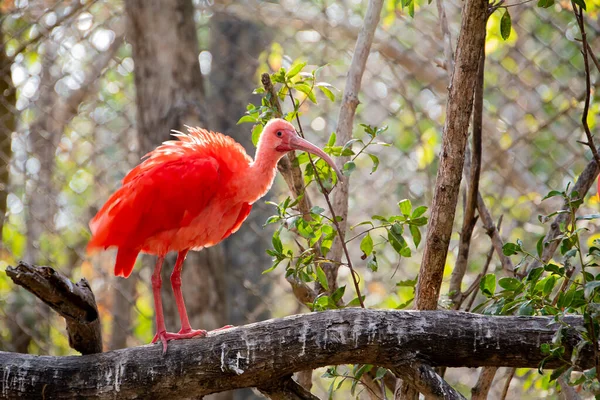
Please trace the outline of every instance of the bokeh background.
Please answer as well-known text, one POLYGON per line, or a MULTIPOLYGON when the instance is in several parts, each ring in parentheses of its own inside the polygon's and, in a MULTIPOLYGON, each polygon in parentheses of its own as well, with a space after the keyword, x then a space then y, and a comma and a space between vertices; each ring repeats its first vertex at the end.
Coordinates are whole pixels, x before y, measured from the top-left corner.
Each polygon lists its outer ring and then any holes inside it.
MULTIPOLYGON (((154 335, 150 275, 153 268, 137 268, 130 280, 112 277, 114 251, 88 257, 84 249, 90 236, 87 223, 142 155, 144 133, 136 128, 136 98, 132 49, 122 0, 59 1, 51 0, 5 0, 0 3, 2 43, 0 67, 0 272, 21 260, 54 267, 75 279, 88 278, 100 308, 106 350, 148 343, 154 335)), ((551 213, 560 203, 540 200, 551 189, 563 190, 580 173, 592 156, 577 140, 584 138, 580 123, 585 86, 578 28, 566 2, 560 0, 551 9, 539 9, 534 2, 511 7, 513 30, 508 41, 500 38, 500 13, 491 16, 488 26, 484 111, 483 160, 480 189, 495 221, 503 215, 502 234, 505 239, 521 238, 531 247, 547 228, 538 222, 537 215, 551 213)), ((319 96, 319 104, 304 103, 302 121, 310 140, 322 146, 335 128, 344 82, 367 3, 363 0, 193 1, 199 48, 186 50, 197 54, 203 82, 206 115, 201 117, 208 128, 235 136, 253 154, 249 124, 235 125, 249 103, 261 101, 252 91, 259 83, 259 74, 288 66, 295 60, 307 61, 309 70, 326 64, 318 79, 338 87, 336 103, 319 96)), ((370 159, 360 159, 352 179, 349 225, 376 215, 396 213, 398 200, 408 198, 416 205, 429 205, 435 181, 449 79, 445 66, 444 40, 435 3, 419 1, 412 19, 396 0, 387 0, 362 82, 354 134, 362 136, 358 123, 390 127, 381 139, 393 145, 373 150, 381 159, 380 169, 372 175, 370 159)), ((262 225, 276 209, 260 200, 242 230, 219 246, 214 297, 208 284, 200 294, 193 279, 183 281, 191 315, 195 304, 211 303, 220 316, 204 318, 196 327, 215 328, 225 323, 241 324, 308 310, 293 295, 281 268, 264 275, 260 273, 271 265, 266 253, 274 227, 262 225)), ((4 273, 0 273, 0 350, 59 355, 70 354, 62 320, 30 294, 14 286, 4 273)), ((395 253, 382 251, 379 255, 380 270, 373 272, 357 262, 368 306, 394 308, 412 298, 412 288, 396 287, 398 281, 416 278, 421 251, 398 263, 395 253)), ((534 371, 518 371, 510 389, 523 398, 545 398, 554 394, 534 371)), ((474 280, 485 260, 491 243, 479 224, 475 229, 465 286, 474 280)), ((477 378, 476 370, 450 370, 448 380, 457 388, 468 391, 477 378)), ((450 0, 445 3, 453 44, 458 34, 461 1, 450 0)), ((600 49, 600 23, 592 6, 587 16, 591 48, 600 49)), ((269 197, 276 202, 289 195, 280 177, 269 197)), ((596 131, 600 104, 597 100, 590 110, 590 128, 596 131)), ((445 286, 455 260, 457 233, 447 262, 445 286)), ((326 391, 330 381, 315 379, 315 394, 326 391)), ((597 199, 589 194, 585 205, 597 210, 597 199)), ((361 259, 357 241, 351 252, 357 261, 361 259)), ((503 374, 499 372, 494 390, 501 390, 503 374)), ((241 391, 236 398, 253 398, 251 391, 241 391)), ((456 233, 462 219, 462 204, 457 213, 456 233)), ((340 281, 348 281, 348 272, 341 269, 340 281)), ((500 268, 495 255, 490 269, 500 268)), ((153 264, 148 256, 138 264, 153 264)), ((199 269, 195 279, 203 280, 199 269)))

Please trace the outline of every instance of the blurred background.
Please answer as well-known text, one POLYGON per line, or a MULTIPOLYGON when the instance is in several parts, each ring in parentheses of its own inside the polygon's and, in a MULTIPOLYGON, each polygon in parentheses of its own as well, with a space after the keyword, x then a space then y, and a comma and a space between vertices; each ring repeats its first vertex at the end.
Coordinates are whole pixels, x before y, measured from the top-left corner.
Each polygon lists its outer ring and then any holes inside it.
MULTIPOLYGON (((105 350, 148 344, 154 334, 150 276, 153 268, 137 268, 129 280, 113 277, 114 252, 87 256, 88 222, 139 159, 186 122, 233 135, 253 155, 250 124, 235 125, 250 102, 258 104, 261 98, 252 94, 262 72, 273 72, 298 60, 307 61, 309 70, 326 64, 318 78, 339 88, 334 104, 321 95, 316 106, 305 102, 301 119, 309 140, 322 146, 334 131, 346 74, 367 4, 366 0, 196 1, 164 2, 165 13, 177 3, 190 5, 179 10, 191 20, 197 38, 172 42, 183 57, 192 57, 196 73, 192 86, 194 106, 176 118, 157 112, 158 130, 139 114, 152 97, 166 95, 152 88, 137 94, 132 43, 146 40, 137 23, 131 23, 123 0, 5 0, 0 3, 2 43, 0 71, 0 272, 21 260, 54 267, 76 280, 85 277, 91 284, 102 315, 105 350)), ((536 218, 557 209, 559 200, 540 201, 550 189, 563 190, 583 169, 592 156, 577 140, 584 138, 580 123, 585 85, 578 30, 572 13, 559 1, 549 10, 540 9, 532 3, 511 7, 513 32, 506 42, 500 36, 500 13, 493 14, 488 24, 484 117, 484 147, 480 189, 495 220, 503 216, 502 234, 505 239, 523 239, 530 248, 547 229, 536 218)), ((412 19, 396 0, 387 0, 362 82, 354 134, 363 135, 358 123, 390 127, 380 139, 393 145, 375 150, 382 163, 373 175, 369 159, 361 160, 352 178, 349 225, 376 215, 396 213, 398 200, 409 198, 414 205, 429 205, 435 181, 449 79, 445 66, 444 41, 436 6, 419 0, 412 19)), ((212 329, 228 323, 237 325, 307 311, 292 293, 281 268, 263 276, 271 262, 266 253, 274 227, 262 225, 277 209, 260 200, 240 231, 209 252, 202 252, 186 264, 183 287, 193 327, 212 329)), ((61 318, 0 273, 0 350, 55 355, 71 354, 61 318)), ((399 263, 394 252, 381 252, 376 273, 357 262, 368 307, 395 308, 412 298, 411 287, 396 287, 396 283, 417 276, 421 251, 399 263)), ((510 389, 520 398, 544 398, 554 395, 535 371, 518 370, 510 389)), ((465 286, 472 282, 485 261, 491 243, 479 224, 475 229, 465 286)), ((462 390, 470 390, 477 378, 476 370, 462 369, 448 372, 449 383, 462 390)), ((461 1, 450 0, 445 3, 453 45, 458 35, 461 1)), ((587 13, 591 48, 600 48, 598 12, 587 13)), ((279 176, 269 197, 275 202, 290 194, 279 176)), ((445 294, 456 253, 456 232, 447 263, 445 294)), ((167 299, 167 328, 177 329, 178 319, 167 299)), ((590 111, 591 130, 597 129, 599 100, 590 111)), ((316 378, 314 392, 322 395, 331 382, 316 378)), ((599 204, 591 194, 585 204, 595 210, 599 204)), ((169 24, 180 31, 186 26, 174 18, 169 24)), ((348 281, 349 273, 340 269, 340 285, 348 281)), ((161 60, 177 69, 180 58, 161 60)), ((240 391, 236 398, 253 398, 251 391, 240 391)), ((361 259, 358 244, 351 249, 356 261, 361 259)), ((153 265, 154 259, 144 256, 137 263, 153 265)), ((462 219, 462 202, 457 214, 457 233, 462 219)), ((490 268, 501 268, 495 255, 490 268)))

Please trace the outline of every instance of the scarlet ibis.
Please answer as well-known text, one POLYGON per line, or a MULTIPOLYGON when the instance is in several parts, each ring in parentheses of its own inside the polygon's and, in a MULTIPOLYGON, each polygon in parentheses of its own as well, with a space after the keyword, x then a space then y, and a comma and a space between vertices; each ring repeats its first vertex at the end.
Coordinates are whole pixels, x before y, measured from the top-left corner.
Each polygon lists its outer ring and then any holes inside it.
POLYGON ((274 181, 277 163, 287 152, 297 150, 307 151, 324 159, 341 178, 341 173, 329 156, 317 147, 299 136, 292 124, 282 119, 273 119, 266 124, 259 140, 254 161, 248 156, 242 146, 228 136, 198 128, 188 128, 188 134, 177 132, 173 135, 179 140, 167 141, 145 156, 143 161, 125 176, 122 187, 113 194, 89 224, 92 237, 87 247, 88 253, 98 249, 118 248, 114 271, 115 275, 127 278, 131 273, 139 252, 157 255, 152 281, 157 331, 152 343, 162 341, 164 353, 169 340, 206 336, 207 331, 191 329, 181 290, 181 274, 183 263, 189 250, 197 250, 215 245, 238 230, 249 214, 253 203, 266 194, 274 181), (171 279, 182 329, 177 333, 166 332, 161 297, 161 269, 166 254, 172 251, 179 252, 171 279))

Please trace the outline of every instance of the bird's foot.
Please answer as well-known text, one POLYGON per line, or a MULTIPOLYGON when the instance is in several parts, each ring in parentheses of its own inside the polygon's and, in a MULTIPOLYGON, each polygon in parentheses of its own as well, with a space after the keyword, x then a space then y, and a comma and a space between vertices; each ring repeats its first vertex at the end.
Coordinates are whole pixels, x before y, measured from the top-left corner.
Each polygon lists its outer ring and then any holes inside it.
POLYGON ((197 336, 205 337, 208 331, 204 330, 186 329, 188 330, 181 329, 178 333, 172 333, 164 331, 158 332, 153 339, 151 343, 155 343, 161 341, 163 345, 163 354, 165 354, 167 350, 167 342, 171 340, 188 339, 197 336))

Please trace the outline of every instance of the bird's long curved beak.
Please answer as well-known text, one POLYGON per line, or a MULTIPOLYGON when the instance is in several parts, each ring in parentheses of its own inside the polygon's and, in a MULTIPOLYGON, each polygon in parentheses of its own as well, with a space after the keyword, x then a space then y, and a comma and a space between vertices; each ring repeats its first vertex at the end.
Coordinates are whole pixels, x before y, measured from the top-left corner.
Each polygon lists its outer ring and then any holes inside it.
POLYGON ((305 151, 315 155, 321 158, 327 162, 335 171, 338 177, 338 182, 343 182, 343 176, 341 172, 331 157, 318 147, 308 141, 304 139, 299 136, 295 136, 294 138, 290 140, 289 145, 292 149, 297 150, 305 151))

